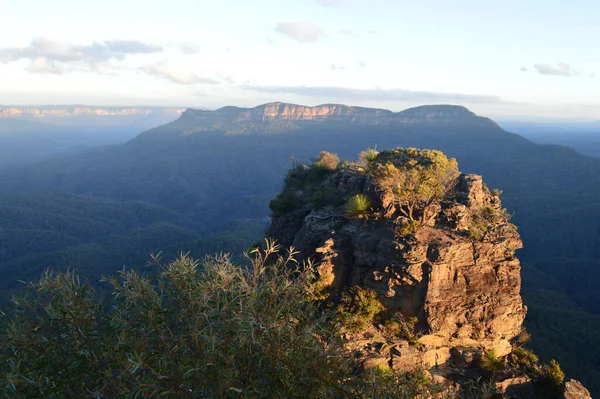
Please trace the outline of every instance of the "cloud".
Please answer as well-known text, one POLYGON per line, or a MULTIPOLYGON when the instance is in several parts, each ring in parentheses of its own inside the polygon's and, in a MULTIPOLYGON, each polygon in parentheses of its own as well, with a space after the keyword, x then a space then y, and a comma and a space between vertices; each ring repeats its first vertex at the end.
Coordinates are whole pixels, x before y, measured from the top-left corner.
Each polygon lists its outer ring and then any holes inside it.
POLYGON ((275 30, 276 32, 302 43, 310 43, 318 41, 321 38, 326 36, 318 27, 317 25, 307 21, 297 21, 295 22, 281 22, 276 25, 275 30))
POLYGON ((231 84, 235 84, 235 81, 231 75, 226 75, 219 73, 217 73, 217 76, 227 83, 231 84))
POLYGON ((343 6, 348 4, 350 0, 315 0, 317 4, 327 7, 334 6, 343 6))
POLYGON ((203 77, 186 70, 166 65, 167 64, 156 64, 149 66, 141 67, 140 71, 152 76, 166 79, 174 83, 185 85, 200 84, 206 84, 213 85, 221 83, 214 79, 203 77))
POLYGON ((521 67, 520 70, 522 72, 528 72, 528 68, 526 67, 521 67))
POLYGON ((382 89, 359 89, 339 87, 321 87, 299 86, 258 86, 244 85, 240 89, 272 94, 292 94, 311 97, 330 99, 346 102, 351 101, 408 101, 424 103, 437 103, 458 102, 489 104, 496 104, 507 103, 499 97, 484 95, 475 95, 456 93, 449 93, 418 91, 395 89, 386 90, 382 89))
POLYGON ((361 68, 365 68, 366 66, 366 64, 364 62, 360 61, 356 61, 357 65, 361 68))
POLYGON ((546 75, 563 76, 570 77, 579 75, 579 72, 574 69, 569 65, 565 63, 558 63, 556 67, 551 65, 547 63, 535 64, 534 67, 539 74, 546 75))
POLYGON ((37 38, 25 47, 6 47, 0 48, 0 62, 8 63, 23 60, 30 60, 28 71, 39 73, 64 73, 72 71, 98 71, 109 66, 111 61, 121 61, 130 55, 159 53, 165 50, 160 46, 131 40, 115 40, 91 43, 86 45, 82 45, 37 38))
POLYGON ((201 48, 195 44, 191 43, 182 43, 178 46, 182 53, 189 55, 197 54, 200 52, 201 48))
POLYGON ((343 66, 337 66, 334 64, 332 64, 330 68, 330 69, 335 71, 344 70, 347 68, 343 66))
POLYGON ((54 74, 61 75, 65 73, 65 70, 57 62, 41 57, 32 60, 26 69, 28 71, 32 73, 43 74, 54 74))
POLYGON ((352 37, 356 36, 356 34, 353 30, 347 29, 341 29, 337 31, 339 33, 346 36, 350 36, 352 37))

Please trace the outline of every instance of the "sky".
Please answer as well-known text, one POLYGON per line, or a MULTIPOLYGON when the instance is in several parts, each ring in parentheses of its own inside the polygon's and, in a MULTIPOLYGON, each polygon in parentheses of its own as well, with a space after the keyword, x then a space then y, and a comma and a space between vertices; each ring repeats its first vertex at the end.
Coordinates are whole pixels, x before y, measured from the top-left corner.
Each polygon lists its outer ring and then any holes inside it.
POLYGON ((308 105, 331 103, 387 108, 396 111, 424 104, 461 104, 481 115, 509 118, 538 119, 600 120, 600 2, 596 0, 426 0, 422 1, 406 0, 104 0, 100 2, 64 0, 0 0, 0 105, 82 104, 93 105, 148 105, 213 108, 227 105, 254 106, 275 100, 308 105))

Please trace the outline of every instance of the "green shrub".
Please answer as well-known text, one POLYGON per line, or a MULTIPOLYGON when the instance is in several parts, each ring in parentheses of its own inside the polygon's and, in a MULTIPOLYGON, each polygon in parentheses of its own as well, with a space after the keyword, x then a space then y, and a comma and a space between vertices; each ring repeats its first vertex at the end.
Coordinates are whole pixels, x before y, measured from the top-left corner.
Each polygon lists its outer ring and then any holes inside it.
POLYGON ((285 214, 301 208, 303 204, 301 200, 292 192, 288 191, 283 191, 282 193, 278 194, 276 198, 270 201, 269 206, 270 210, 273 212, 274 216, 281 216, 285 214))
POLYGON ((365 329, 369 323, 373 322, 375 316, 384 310, 382 303, 377 298, 375 291, 366 289, 357 286, 349 289, 343 294, 338 310, 339 315, 345 327, 353 331, 359 331, 365 329))
POLYGON ((314 163, 316 167, 332 171, 336 170, 339 164, 340 160, 337 154, 326 152, 328 151, 321 151, 314 163))
POLYGON ((376 160, 377 157, 379 153, 376 149, 374 149, 369 148, 359 153, 359 163, 364 166, 365 166, 376 160))
MULTIPOLYGON (((329 314, 312 300, 309 288, 315 274, 311 267, 298 268, 293 251, 284 256, 277 253, 277 246, 267 240, 264 250, 254 249, 248 256, 251 267, 241 268, 231 263, 227 256, 208 257, 201 262, 184 255, 166 265, 155 259, 156 272, 153 277, 141 275, 133 271, 122 271, 119 277, 105 279, 112 286, 114 301, 108 306, 99 303, 87 285, 73 273, 46 274, 38 281, 28 284, 26 293, 14 299, 14 309, 5 315, 0 312, 0 398, 116 398, 127 397, 198 398, 307 398, 406 399, 418 397, 432 397, 438 390, 417 373, 399 373, 384 369, 357 374, 350 354, 344 350, 339 330, 329 314)), ((355 288, 343 305, 362 320, 370 320, 383 309, 374 292, 355 288)))
POLYGON ((347 217, 352 218, 361 217, 367 214, 372 207, 372 203, 366 195, 362 194, 358 194, 349 198, 344 207, 345 213, 347 217))
POLYGON ((551 383, 558 388, 562 388, 564 381, 565 376, 559 364, 556 360, 551 360, 549 364, 544 367, 545 379, 551 383))
POLYGON ((208 258, 202 262, 183 256, 167 265, 157 264, 159 272, 154 279, 131 271, 122 271, 119 278, 108 278, 115 295, 115 305, 102 307, 84 282, 72 274, 45 274, 38 282, 29 284, 27 293, 15 300, 15 310, 0 333, 0 398, 163 397, 167 398, 218 397, 331 397, 339 394, 341 382, 352 375, 342 355, 338 332, 316 305, 307 296, 306 284, 313 272, 295 269, 292 256, 278 257, 272 244, 265 250, 251 253, 251 267, 246 269, 235 266, 225 257, 208 258), (276 261, 270 267, 267 259, 276 261))
POLYGON ((385 320, 384 324, 384 328, 386 333, 394 336, 408 341, 411 346, 417 346, 419 343, 419 336, 415 333, 415 328, 417 321, 419 320, 415 317, 404 318, 401 314, 399 316, 385 320))
POLYGON ((503 360, 498 358, 494 350, 490 349, 485 351, 480 362, 480 366, 485 370, 492 372, 503 370, 505 368, 505 364, 503 360))
POLYGON ((417 231, 420 226, 420 222, 413 220, 407 220, 409 221, 403 224, 402 224, 398 230, 398 235, 401 236, 405 236, 409 234, 413 234, 417 231))
POLYGON ((539 361, 538 357, 532 352, 525 349, 521 347, 517 347, 513 348, 512 353, 516 357, 519 364, 526 365, 530 365, 539 361))
POLYGON ((344 199, 342 193, 335 189, 327 188, 320 188, 313 193, 310 200, 311 207, 314 209, 320 209, 326 206, 332 206, 336 207, 344 204, 344 199))

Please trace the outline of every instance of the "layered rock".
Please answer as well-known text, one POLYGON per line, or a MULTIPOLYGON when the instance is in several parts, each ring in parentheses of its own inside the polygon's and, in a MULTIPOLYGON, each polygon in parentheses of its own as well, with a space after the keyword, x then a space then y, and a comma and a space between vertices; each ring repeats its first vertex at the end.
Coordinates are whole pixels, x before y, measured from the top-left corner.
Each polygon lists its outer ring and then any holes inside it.
POLYGON ((376 211, 371 217, 352 219, 345 218, 342 208, 327 207, 319 210, 304 208, 273 219, 270 234, 284 245, 292 245, 300 251, 303 258, 311 258, 320 264, 319 271, 328 280, 330 297, 338 298, 344 288, 355 285, 374 290, 387 309, 418 318, 420 331, 440 339, 430 339, 432 345, 449 347, 446 357, 450 357, 450 348, 458 345, 496 347, 504 354, 511 349, 507 341, 518 335, 526 312, 519 293, 521 281, 519 260, 514 257, 514 251, 522 246, 517 230, 505 220, 498 221, 481 241, 472 239, 468 231, 472 216, 487 207, 500 212, 500 200, 485 189, 480 176, 462 175, 457 186, 458 192, 441 202, 436 211, 416 233, 405 236, 398 236, 397 218, 382 216, 387 208, 385 195, 378 193, 363 172, 350 170, 336 174, 322 184, 323 188, 334 188, 344 194, 368 193, 376 211))
POLYGON ((224 107, 214 111, 200 110, 187 110, 182 117, 182 121, 188 120, 191 126, 198 130, 217 129, 233 134, 258 131, 265 132, 279 132, 297 129, 299 123, 322 123, 349 122, 366 125, 401 125, 446 123, 451 122, 459 125, 498 126, 491 120, 477 116, 462 106, 442 105, 423 106, 409 109, 399 112, 394 112, 383 109, 350 106, 338 104, 324 104, 312 107, 278 102, 274 102, 252 108, 224 107))

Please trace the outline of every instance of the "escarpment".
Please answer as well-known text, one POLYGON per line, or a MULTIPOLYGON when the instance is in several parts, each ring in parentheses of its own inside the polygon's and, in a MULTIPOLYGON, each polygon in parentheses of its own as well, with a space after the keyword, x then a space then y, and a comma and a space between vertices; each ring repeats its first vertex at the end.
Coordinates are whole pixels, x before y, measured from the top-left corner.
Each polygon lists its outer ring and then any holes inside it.
POLYGON ((385 310, 367 328, 360 331, 350 329, 346 334, 347 346, 366 367, 381 365, 402 371, 418 368, 429 370, 433 377, 448 384, 488 374, 480 364, 487 355, 505 366, 503 373, 491 372, 501 393, 518 391, 519 397, 531 397, 536 366, 526 370, 520 366, 508 367, 515 359, 513 343, 521 333, 526 310, 520 295, 521 282, 519 261, 514 252, 523 246, 519 234, 501 205, 498 192, 488 190, 481 176, 460 174, 455 161, 436 151, 408 149, 379 152, 371 150, 361 154, 361 162, 338 164, 334 154, 322 153, 312 166, 296 165, 288 174, 283 191, 271 204, 273 215, 269 234, 283 246, 293 246, 301 259, 314 261, 318 275, 317 285, 326 299, 339 304, 356 288, 374 293, 385 310))

